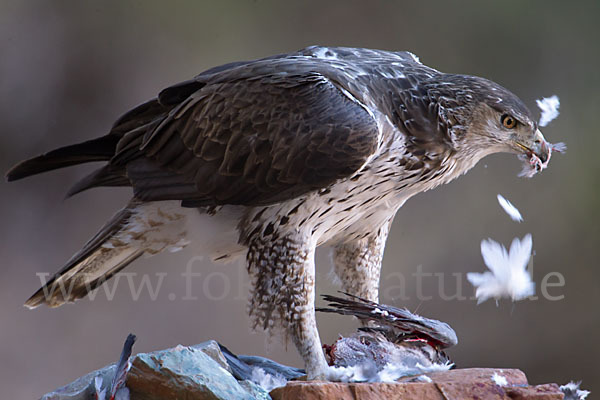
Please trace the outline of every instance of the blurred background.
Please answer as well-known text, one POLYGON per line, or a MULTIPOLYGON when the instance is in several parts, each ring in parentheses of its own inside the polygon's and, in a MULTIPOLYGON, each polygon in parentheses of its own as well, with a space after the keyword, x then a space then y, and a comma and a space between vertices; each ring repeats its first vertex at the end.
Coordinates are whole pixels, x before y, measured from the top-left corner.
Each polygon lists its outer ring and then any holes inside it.
MULTIPOLYGON (((516 178, 521 163, 512 155, 494 155, 483 160, 469 174, 448 185, 409 200, 396 217, 384 258, 381 301, 451 323, 461 343, 449 352, 458 367, 494 367, 523 369, 532 383, 583 381, 583 387, 600 393, 599 373, 600 301, 598 258, 600 239, 598 133, 600 39, 600 1, 405 2, 395 1, 170 1, 44 2, 3 0, 0 4, 0 168, 3 172, 22 159, 63 145, 103 135, 121 113, 157 94, 163 88, 218 64, 296 50, 314 44, 413 51, 422 62, 439 70, 488 77, 515 92, 534 110, 536 98, 557 94, 561 99, 560 117, 543 130, 547 140, 567 142, 567 155, 554 155, 549 169, 532 179, 516 178), (476 304, 471 287, 463 273, 485 270, 479 249, 480 241, 488 236, 506 244, 530 232, 534 236, 534 272, 539 300, 476 304), (498 192, 513 202, 525 216, 522 224, 513 223, 496 203, 498 192), (542 281, 559 284, 560 279, 560 272, 565 285, 549 287, 545 297, 539 288, 542 281)), ((262 355, 299 367, 300 359, 292 345, 268 340, 263 333, 251 333, 246 312, 247 282, 243 264, 215 265, 200 259, 191 246, 181 252, 140 260, 125 271, 138 274, 118 281, 112 297, 101 290, 93 302, 87 299, 56 309, 27 310, 21 305, 40 285, 39 272, 54 273, 131 196, 127 189, 95 189, 63 202, 67 188, 95 166, 83 166, 46 174, 10 184, 0 182, 1 257, 0 284, 0 384, 3 398, 34 398, 116 360, 128 332, 137 334, 136 353, 216 339, 237 353, 262 355), (187 268, 197 274, 190 293, 182 275, 187 268), (141 288, 143 273, 157 292, 141 288)), ((323 343, 332 343, 339 334, 350 334, 357 325, 350 318, 327 316, 318 317, 323 343)), ((318 253, 318 293, 333 293, 338 287, 331 283, 328 250, 318 253)))

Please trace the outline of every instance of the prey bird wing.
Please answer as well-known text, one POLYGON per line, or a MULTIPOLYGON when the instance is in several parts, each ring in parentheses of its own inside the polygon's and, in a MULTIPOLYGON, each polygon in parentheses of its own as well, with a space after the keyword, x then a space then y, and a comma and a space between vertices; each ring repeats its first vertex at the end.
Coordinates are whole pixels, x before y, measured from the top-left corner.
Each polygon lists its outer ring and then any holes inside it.
POLYGON ((335 313, 346 315, 351 315, 365 321, 371 321, 381 326, 391 327, 395 331, 404 335, 414 335, 418 337, 424 337, 433 342, 441 348, 446 348, 456 345, 458 341, 455 332, 450 326, 443 322, 426 318, 412 313, 405 309, 400 309, 389 305, 381 304, 356 296, 344 292, 346 298, 328 295, 322 295, 323 299, 329 302, 328 308, 316 308, 316 311, 335 313))

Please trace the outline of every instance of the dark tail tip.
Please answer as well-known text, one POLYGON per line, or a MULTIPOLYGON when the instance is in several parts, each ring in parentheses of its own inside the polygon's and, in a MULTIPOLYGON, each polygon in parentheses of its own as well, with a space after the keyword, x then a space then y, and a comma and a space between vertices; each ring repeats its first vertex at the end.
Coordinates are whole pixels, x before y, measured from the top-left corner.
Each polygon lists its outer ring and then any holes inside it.
POLYGON ((21 179, 37 173, 40 168, 35 166, 36 162, 39 157, 28 160, 23 161, 12 167, 5 175, 7 181, 9 182, 21 179))
POLYGON ((63 147, 57 149, 33 158, 20 162, 9 170, 6 174, 7 181, 15 181, 36 174, 83 163, 98 161, 108 161, 115 153, 117 144, 119 140, 119 136, 109 134, 102 137, 63 147))

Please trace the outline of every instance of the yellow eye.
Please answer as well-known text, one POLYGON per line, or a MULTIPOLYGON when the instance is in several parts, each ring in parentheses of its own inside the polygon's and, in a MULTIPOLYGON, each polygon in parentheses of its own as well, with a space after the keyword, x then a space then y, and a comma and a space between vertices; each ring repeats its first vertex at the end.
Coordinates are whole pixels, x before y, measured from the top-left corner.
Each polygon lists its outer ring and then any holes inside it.
POLYGON ((517 123, 516 119, 511 116, 507 114, 503 114, 501 117, 501 122, 505 128, 510 129, 514 128, 515 127, 517 123))

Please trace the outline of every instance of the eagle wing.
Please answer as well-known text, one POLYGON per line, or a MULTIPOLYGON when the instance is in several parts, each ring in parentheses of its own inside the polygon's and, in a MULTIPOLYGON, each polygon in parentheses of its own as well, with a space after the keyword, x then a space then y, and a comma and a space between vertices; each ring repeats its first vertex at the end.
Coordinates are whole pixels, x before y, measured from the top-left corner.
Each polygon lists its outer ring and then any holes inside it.
POLYGON ((278 202, 327 186, 342 178, 350 177, 364 165, 378 148, 380 135, 379 127, 372 112, 350 94, 319 72, 311 71, 308 64, 288 59, 269 59, 251 63, 241 63, 223 71, 200 75, 195 79, 164 90, 158 97, 160 115, 155 119, 142 112, 142 128, 135 126, 135 115, 123 118, 113 129, 123 131, 122 125, 134 127, 121 138, 115 156, 94 181, 110 181, 109 175, 126 175, 138 199, 146 201, 176 199, 188 206, 231 204, 257 205, 278 202))

